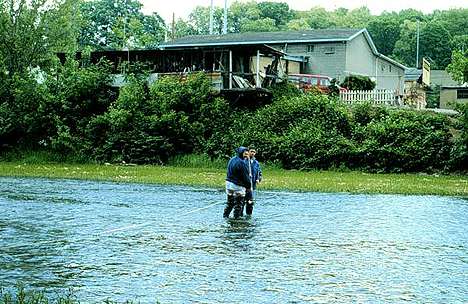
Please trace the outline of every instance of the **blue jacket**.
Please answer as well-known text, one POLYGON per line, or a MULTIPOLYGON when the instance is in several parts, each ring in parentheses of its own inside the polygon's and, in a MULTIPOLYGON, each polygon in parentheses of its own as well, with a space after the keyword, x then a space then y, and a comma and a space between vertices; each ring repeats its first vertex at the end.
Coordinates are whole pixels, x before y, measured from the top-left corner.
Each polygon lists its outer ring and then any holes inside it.
POLYGON ((252 177, 251 175, 252 181, 253 189, 256 189, 256 182, 257 180, 261 181, 262 179, 262 173, 259 162, 254 158, 250 160, 251 170, 252 177))
POLYGON ((231 158, 228 163, 226 180, 240 186, 250 189, 251 187, 251 181, 249 175, 249 169, 246 163, 243 158, 243 152, 248 149, 244 147, 240 147, 236 150, 237 156, 231 158))

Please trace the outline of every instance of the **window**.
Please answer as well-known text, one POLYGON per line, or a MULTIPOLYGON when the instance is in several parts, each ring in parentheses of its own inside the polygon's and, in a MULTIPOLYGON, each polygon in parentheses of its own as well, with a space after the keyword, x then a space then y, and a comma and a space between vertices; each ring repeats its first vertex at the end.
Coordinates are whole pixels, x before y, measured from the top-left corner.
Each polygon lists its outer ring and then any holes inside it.
POLYGON ((323 86, 329 86, 330 84, 330 83, 329 79, 323 78, 321 79, 320 80, 320 85, 323 86))
POLYGON ((389 72, 392 72, 392 67, 393 66, 389 65, 389 72))
POLYGON ((300 81, 300 77, 296 76, 288 76, 288 80, 291 82, 295 83, 299 83, 300 81))
POLYGON ((324 49, 323 49, 325 54, 334 54, 335 52, 335 47, 324 47, 324 49))
POLYGON ((457 99, 468 99, 468 89, 458 89, 457 92, 457 99))
POLYGON ((314 52, 314 45, 307 45, 307 52, 309 53, 314 52))
POLYGON ((314 77, 311 77, 310 80, 309 84, 310 83, 312 85, 318 85, 318 78, 314 77))

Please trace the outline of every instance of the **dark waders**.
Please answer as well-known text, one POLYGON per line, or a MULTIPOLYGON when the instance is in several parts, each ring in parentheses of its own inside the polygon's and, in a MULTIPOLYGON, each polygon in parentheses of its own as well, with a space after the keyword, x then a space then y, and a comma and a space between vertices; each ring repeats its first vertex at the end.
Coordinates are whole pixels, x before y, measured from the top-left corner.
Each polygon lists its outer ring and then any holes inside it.
POLYGON ((234 212, 233 214, 236 219, 242 216, 244 197, 239 195, 237 196, 227 194, 227 204, 224 210, 223 217, 225 218, 229 217, 230 213, 234 208, 234 212))
POLYGON ((245 205, 246 215, 252 215, 253 211, 254 200, 253 199, 253 190, 249 191, 247 191, 244 201, 245 205))

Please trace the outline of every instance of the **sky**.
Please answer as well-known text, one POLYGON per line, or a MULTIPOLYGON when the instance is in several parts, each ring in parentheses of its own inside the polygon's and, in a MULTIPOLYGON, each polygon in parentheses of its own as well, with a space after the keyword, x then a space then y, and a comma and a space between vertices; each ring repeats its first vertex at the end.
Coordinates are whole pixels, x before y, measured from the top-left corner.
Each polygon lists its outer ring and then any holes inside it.
MULTIPOLYGON (((351 9, 357 8, 363 6, 367 6, 370 10, 372 14, 377 15, 384 11, 399 11, 405 9, 411 8, 419 10, 425 13, 429 13, 436 9, 443 10, 451 8, 468 8, 468 0, 268 0, 275 2, 285 2, 289 4, 290 8, 297 10, 307 10, 315 6, 321 6, 328 10, 333 10, 340 7, 351 9)), ((144 6, 142 11, 146 14, 150 14, 155 11, 169 23, 172 19, 173 12, 177 18, 186 18, 193 9, 198 5, 209 6, 212 0, 139 0, 144 6)), ((224 7, 224 0, 213 0, 215 6, 224 7)), ((228 4, 234 2, 234 0, 228 0, 228 4)), ((250 0, 239 0, 242 2, 247 2, 250 0)))

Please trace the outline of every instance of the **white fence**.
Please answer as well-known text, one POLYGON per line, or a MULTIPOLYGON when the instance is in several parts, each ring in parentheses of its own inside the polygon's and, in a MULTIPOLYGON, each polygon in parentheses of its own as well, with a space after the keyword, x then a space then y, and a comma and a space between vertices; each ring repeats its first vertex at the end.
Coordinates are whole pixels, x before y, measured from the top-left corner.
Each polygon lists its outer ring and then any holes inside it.
POLYGON ((345 103, 350 104, 360 103, 365 102, 369 102, 373 104, 385 105, 400 106, 404 105, 401 98, 395 90, 376 90, 368 91, 360 90, 340 92, 340 100, 345 103))

